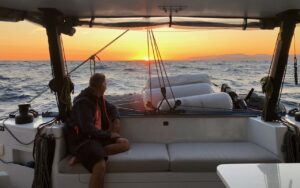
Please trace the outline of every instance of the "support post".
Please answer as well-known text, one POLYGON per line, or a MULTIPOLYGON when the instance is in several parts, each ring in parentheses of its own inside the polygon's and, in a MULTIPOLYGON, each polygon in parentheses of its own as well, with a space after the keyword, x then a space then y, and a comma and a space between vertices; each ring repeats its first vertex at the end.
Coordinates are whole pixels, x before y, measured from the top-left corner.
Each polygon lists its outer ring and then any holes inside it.
POLYGON ((44 13, 44 26, 45 26, 48 38, 48 42, 51 62, 52 70, 53 70, 52 74, 54 78, 54 81, 56 88, 55 94, 56 92, 59 114, 59 119, 63 121, 64 121, 69 112, 70 108, 68 105, 69 103, 70 105, 70 101, 65 101, 66 98, 70 100, 70 96, 68 97, 63 97, 63 95, 70 94, 69 92, 64 92, 63 94, 63 89, 66 83, 65 81, 66 73, 63 56, 62 54, 61 37, 61 32, 59 28, 63 22, 63 19, 59 12, 53 9, 41 9, 44 13))
POLYGON ((270 80, 273 87, 272 92, 266 92, 266 99, 262 118, 266 121, 274 121, 279 119, 279 118, 276 112, 276 108, 279 101, 279 97, 283 80, 284 75, 288 60, 289 51, 296 24, 297 20, 298 12, 291 10, 293 11, 288 11, 283 14, 279 33, 277 39, 277 43, 273 60, 272 61, 270 76, 270 80))

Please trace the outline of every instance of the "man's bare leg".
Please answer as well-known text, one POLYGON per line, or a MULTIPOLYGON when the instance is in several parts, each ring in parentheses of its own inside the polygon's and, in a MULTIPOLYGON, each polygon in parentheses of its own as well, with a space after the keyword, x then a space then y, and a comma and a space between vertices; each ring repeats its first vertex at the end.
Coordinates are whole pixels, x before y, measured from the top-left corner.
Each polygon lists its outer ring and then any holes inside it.
POLYGON ((129 141, 127 139, 123 138, 118 138, 116 142, 116 143, 105 146, 104 149, 107 154, 108 155, 112 155, 123 152, 128 151, 130 147, 129 145, 129 141))
MULTIPOLYGON (((129 141, 125 138, 118 138, 116 142, 116 143, 105 146, 104 149, 108 156, 109 155, 113 155, 115 154, 124 152, 129 150, 130 146, 129 145, 129 141)), ((72 156, 68 162, 70 166, 74 165, 79 162, 79 161, 76 156, 72 156)))
POLYGON ((90 180, 89 188, 103 188, 104 186, 104 177, 106 170, 106 162, 103 160, 100 161, 94 165, 92 173, 90 180))

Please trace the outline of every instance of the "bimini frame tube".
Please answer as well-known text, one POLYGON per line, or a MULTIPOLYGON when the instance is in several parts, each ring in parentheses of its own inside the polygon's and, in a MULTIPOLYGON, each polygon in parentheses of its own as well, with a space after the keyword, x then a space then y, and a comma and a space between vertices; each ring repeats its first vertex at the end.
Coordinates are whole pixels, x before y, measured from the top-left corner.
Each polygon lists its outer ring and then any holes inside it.
MULTIPOLYGON (((44 19, 43 19, 47 34, 48 38, 48 42, 50 55, 51 63, 56 91, 55 91, 57 98, 59 114, 59 119, 63 121, 68 114, 68 109, 70 109, 66 106, 71 103, 64 101, 63 102, 63 97, 60 96, 68 94, 69 95, 71 94, 68 92, 63 93, 63 88, 65 83, 66 72, 64 64, 64 61, 62 53, 61 38, 61 34, 60 27, 63 23, 63 19, 60 13, 54 9, 41 9, 42 12, 43 10, 44 15, 44 19)), ((70 100, 70 97, 66 97, 69 98, 70 100)))
POLYGON ((288 60, 288 56, 291 43, 298 17, 298 10, 291 10, 282 14, 282 16, 279 34, 278 34, 275 52, 272 62, 271 66, 270 79, 268 79, 268 85, 272 85, 270 92, 266 92, 266 100, 265 104, 262 118, 266 121, 274 121, 279 119, 279 118, 276 112, 276 108, 279 101, 279 97, 283 80, 284 75, 288 60))

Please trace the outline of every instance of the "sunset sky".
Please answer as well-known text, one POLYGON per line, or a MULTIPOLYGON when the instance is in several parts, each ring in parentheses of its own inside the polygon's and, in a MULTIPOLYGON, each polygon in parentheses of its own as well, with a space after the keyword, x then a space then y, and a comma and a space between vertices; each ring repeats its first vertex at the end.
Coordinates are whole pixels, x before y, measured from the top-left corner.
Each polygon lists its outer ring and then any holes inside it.
MULTIPOLYGON (((245 54, 249 55, 262 54, 272 54, 275 45, 278 29, 272 30, 249 30, 245 31, 239 30, 206 30, 195 29, 191 30, 183 29, 162 28, 154 30, 155 34, 163 59, 170 60, 174 60, 195 59, 199 57, 229 54, 245 54)), ((48 60, 49 56, 46 32, 45 29, 40 26, 27 22, 10 23, 0 22, 0 60, 48 60)), ((67 60, 83 60, 104 46, 125 30, 107 29, 102 29, 76 28, 77 31, 73 37, 63 35, 64 48, 67 60)), ((130 31, 99 55, 102 60, 141 60, 147 57, 147 43, 145 30, 140 30, 136 31, 130 31)), ((297 53, 300 54, 300 31, 298 27, 296 30, 296 45, 297 53)), ((290 53, 295 53, 292 46, 290 53)))

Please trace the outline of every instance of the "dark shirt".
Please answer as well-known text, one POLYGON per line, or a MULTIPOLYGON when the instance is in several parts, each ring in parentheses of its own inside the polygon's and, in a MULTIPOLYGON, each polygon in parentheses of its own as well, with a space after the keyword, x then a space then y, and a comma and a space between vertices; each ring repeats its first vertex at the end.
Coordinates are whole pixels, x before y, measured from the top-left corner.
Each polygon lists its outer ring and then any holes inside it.
POLYGON ((110 122, 114 120, 119 118, 119 114, 117 108, 112 104, 107 101, 101 97, 99 98, 92 94, 91 88, 86 88, 76 97, 74 98, 72 110, 70 119, 67 122, 67 129, 66 131, 68 139, 69 144, 76 145, 81 143, 87 139, 92 139, 103 140, 109 139, 111 136, 110 131, 108 130, 110 122), (102 129, 100 130, 95 127, 95 121, 96 105, 99 105, 99 109, 101 110, 101 115, 102 129), (106 115, 103 102, 105 102, 106 109, 108 114, 106 115), (78 132, 74 131, 76 126, 78 131, 78 132))

